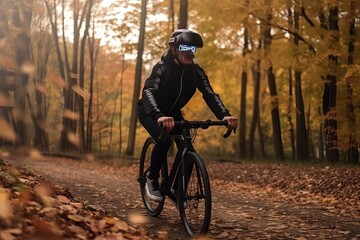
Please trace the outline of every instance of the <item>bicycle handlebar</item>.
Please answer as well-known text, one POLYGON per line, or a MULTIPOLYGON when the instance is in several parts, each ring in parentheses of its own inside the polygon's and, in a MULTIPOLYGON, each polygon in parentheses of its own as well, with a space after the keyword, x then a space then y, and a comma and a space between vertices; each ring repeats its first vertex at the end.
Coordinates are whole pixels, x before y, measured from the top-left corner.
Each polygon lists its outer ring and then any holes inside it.
MULTIPOLYGON (((196 128, 206 129, 211 126, 226 126, 228 125, 227 121, 214 121, 210 120, 200 121, 189 121, 186 120, 182 121, 175 121, 175 127, 179 127, 183 129, 189 129, 196 128)), ((223 134, 224 139, 225 138, 227 138, 230 136, 231 132, 231 131, 229 128, 225 134, 223 134)), ((233 132, 236 133, 236 131, 234 128, 233 132)), ((162 133, 159 138, 164 134, 162 133)))

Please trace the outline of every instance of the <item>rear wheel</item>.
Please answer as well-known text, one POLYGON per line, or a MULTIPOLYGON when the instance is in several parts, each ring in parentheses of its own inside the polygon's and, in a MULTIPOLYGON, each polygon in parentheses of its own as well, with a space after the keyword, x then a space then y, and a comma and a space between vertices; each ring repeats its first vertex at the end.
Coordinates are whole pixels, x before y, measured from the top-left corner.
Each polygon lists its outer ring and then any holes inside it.
POLYGON ((161 212, 163 208, 164 204, 164 199, 160 203, 152 200, 151 199, 147 197, 145 190, 146 176, 148 176, 150 170, 151 156, 154 147, 156 143, 152 138, 149 138, 145 141, 141 154, 139 172, 139 180, 142 199, 145 207, 149 215, 154 217, 158 216, 161 212))
POLYGON ((179 179, 179 210, 182 223, 187 234, 191 237, 206 235, 209 229, 211 214, 211 192, 209 178, 204 162, 198 154, 193 152, 187 152, 185 159, 185 168, 186 173, 184 178, 179 179))

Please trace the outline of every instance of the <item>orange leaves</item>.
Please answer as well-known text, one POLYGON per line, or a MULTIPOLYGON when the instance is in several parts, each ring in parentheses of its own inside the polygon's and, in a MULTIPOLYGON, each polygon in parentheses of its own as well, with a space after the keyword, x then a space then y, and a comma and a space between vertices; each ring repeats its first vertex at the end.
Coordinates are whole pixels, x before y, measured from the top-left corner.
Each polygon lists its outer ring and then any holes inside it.
MULTIPOLYGON (((104 239, 152 239, 143 237, 144 233, 129 225, 124 221, 118 218, 105 215, 102 211, 98 211, 96 206, 90 205, 84 206, 84 204, 74 200, 67 191, 57 188, 34 174, 20 170, 0 160, 0 239, 4 240, 23 239, 55 240, 66 239, 95 239, 99 240, 104 239)), ((129 218, 133 224, 141 224, 146 222, 145 218, 139 215, 134 215, 129 218)))
POLYGON ((9 123, 4 119, 2 118, 0 118, 0 129, 3 129, 0 132, 0 137, 10 141, 15 141, 16 139, 16 135, 13 129, 9 123))
POLYGON ((13 213, 11 205, 9 199, 9 193, 6 189, 2 188, 0 188, 0 220, 2 220, 8 223, 9 222, 10 222, 13 216, 13 213))
MULTIPOLYGON (((0 66, 4 67, 6 69, 14 69, 15 67, 15 65, 12 58, 5 56, 2 54, 0 54, 0 66)), ((0 47, 6 44, 6 41, 2 40, 1 42, 0 40, 0 47)))
POLYGON ((56 74, 52 73, 50 73, 47 75, 47 79, 55 85, 62 88, 66 88, 67 85, 65 80, 56 74))
POLYGON ((72 90, 78 94, 80 96, 86 101, 90 98, 90 93, 85 89, 84 89, 77 85, 76 85, 72 87, 72 90))

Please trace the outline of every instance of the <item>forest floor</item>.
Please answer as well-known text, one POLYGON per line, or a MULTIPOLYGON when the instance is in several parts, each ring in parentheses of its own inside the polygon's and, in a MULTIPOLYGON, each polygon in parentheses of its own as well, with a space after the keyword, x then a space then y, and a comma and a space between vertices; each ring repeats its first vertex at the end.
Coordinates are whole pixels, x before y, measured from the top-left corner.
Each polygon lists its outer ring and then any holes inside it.
MULTIPOLYGON (((15 156, 7 155, 0 160, 0 240, 23 239, 97 239, 185 239, 177 209, 167 200, 162 214, 157 218, 147 217, 145 208, 142 203, 138 183, 136 179, 138 172, 138 161, 111 159, 104 161, 89 159, 78 160, 45 156, 33 158, 26 156, 15 156)), ((208 239, 360 239, 360 167, 350 167, 310 166, 263 163, 239 163, 212 161, 208 160, 207 165, 211 181, 213 205, 212 219, 208 239)))

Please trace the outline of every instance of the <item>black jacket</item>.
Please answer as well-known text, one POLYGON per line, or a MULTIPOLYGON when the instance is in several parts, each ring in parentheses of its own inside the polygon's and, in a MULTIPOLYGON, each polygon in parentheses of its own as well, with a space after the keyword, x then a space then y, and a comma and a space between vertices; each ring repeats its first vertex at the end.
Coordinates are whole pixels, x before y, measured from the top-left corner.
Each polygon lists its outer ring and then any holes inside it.
POLYGON ((220 121, 225 116, 230 116, 230 112, 226 109, 219 96, 215 93, 210 85, 208 78, 203 69, 197 64, 192 64, 188 66, 183 66, 175 63, 172 54, 168 52, 163 55, 161 59, 153 68, 151 74, 146 80, 143 88, 142 97, 138 102, 138 114, 140 118, 143 114, 147 114, 156 120, 162 116, 170 116, 177 120, 183 119, 181 110, 189 101, 198 88, 202 94, 204 99, 211 110, 220 121))

